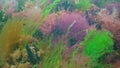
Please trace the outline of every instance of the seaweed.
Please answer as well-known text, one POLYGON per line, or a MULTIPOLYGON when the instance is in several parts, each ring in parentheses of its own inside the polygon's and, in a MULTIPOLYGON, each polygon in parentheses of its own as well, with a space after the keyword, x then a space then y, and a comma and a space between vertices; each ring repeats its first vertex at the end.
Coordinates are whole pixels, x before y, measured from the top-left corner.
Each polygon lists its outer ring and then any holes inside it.
POLYGON ((75 8, 76 10, 75 2, 71 0, 67 1, 69 0, 62 0, 53 8, 53 12, 57 12, 63 10, 68 11, 72 11, 70 12, 74 11, 75 8))
POLYGON ((66 0, 60 0, 62 1, 58 3, 55 7, 56 8, 53 8, 54 13, 55 12, 63 10, 67 11, 71 11, 71 12, 77 9, 78 10, 86 11, 90 6, 91 2, 91 0, 68 0, 70 1, 66 0))
MULTIPOLYGON (((44 8, 43 7, 42 14, 43 19, 44 18, 50 13, 54 6, 56 6, 57 3, 61 1, 59 0, 54 0, 53 2, 44 8)), ((44 4, 44 3, 43 2, 43 4, 44 4)))
POLYGON ((65 48, 65 45, 61 45, 61 43, 58 43, 50 53, 50 56, 49 54, 48 56, 49 53, 46 53, 46 55, 44 59, 43 60, 41 67, 44 68, 49 68, 47 67, 52 68, 61 68, 62 64, 61 66, 62 56, 63 49, 65 48), (46 67, 46 65, 47 65, 47 66, 46 67))
POLYGON ((10 19, 10 21, 9 19, 3 28, 0 35, 0 51, 1 55, 0 56, 0 60, 4 60, 2 61, 6 60, 7 56, 10 56, 8 55, 14 51, 14 48, 15 50, 18 45, 16 44, 20 42, 19 41, 21 33, 23 26, 23 24, 20 20, 16 19, 10 19))
MULTIPOLYGON (((114 52, 113 48, 114 42, 112 38, 112 36, 110 32, 106 31, 99 31, 93 30, 89 32, 86 36, 84 41, 82 42, 85 47, 84 46, 83 55, 84 55, 88 56, 91 60, 90 59, 90 64, 94 67, 95 67, 100 64, 103 62, 98 62, 100 57, 101 59, 102 57, 102 56, 106 54, 110 54, 114 52)), ((102 66, 104 66, 103 64, 102 66)))
POLYGON ((75 2, 78 9, 85 11, 89 8, 91 4, 91 0, 76 0, 76 2, 75 2))

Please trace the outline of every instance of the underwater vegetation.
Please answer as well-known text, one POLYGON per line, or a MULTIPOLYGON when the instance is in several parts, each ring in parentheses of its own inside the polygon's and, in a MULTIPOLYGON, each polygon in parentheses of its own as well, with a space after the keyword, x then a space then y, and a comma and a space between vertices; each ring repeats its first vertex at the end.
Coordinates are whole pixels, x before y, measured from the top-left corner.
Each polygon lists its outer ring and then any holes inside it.
MULTIPOLYGON (((79 41, 82 41, 86 33, 86 29, 89 28, 89 24, 88 26, 87 21, 85 18, 83 13, 76 12, 71 12, 63 11, 59 12, 55 14, 55 13, 48 15, 48 16, 45 21, 46 22, 42 22, 45 23, 40 25, 40 29, 44 34, 49 35, 53 34, 54 35, 54 39, 58 39, 58 41, 61 36, 66 34, 68 28, 70 28, 67 38, 68 42, 70 41, 73 40, 74 42, 74 44, 73 45, 79 41), (57 15, 58 14, 60 15, 57 15), (75 33, 77 34, 74 34, 75 33)), ((68 45, 70 43, 66 44, 68 45)), ((70 46, 72 46, 71 43, 70 46)))
MULTIPOLYGON (((56 28, 55 29, 53 25, 53 30, 58 28, 62 30, 63 34, 65 34, 66 33, 68 28, 70 28, 67 38, 69 43, 70 38, 71 39, 75 40, 73 41, 78 40, 76 42, 82 41, 84 37, 86 34, 86 29, 89 28, 89 24, 88 26, 87 21, 85 18, 83 13, 83 16, 82 13, 77 12, 79 13, 75 12, 62 12, 62 15, 61 13, 56 21, 55 27, 58 27, 56 28)), ((71 43, 70 45, 72 46, 71 43)))
POLYGON ((3 28, 1 33, 0 36, 1 40, 0 38, 0 54, 1 52, 0 60, 6 60, 7 58, 6 57, 11 53, 15 50, 13 49, 17 49, 15 48, 20 46, 16 46, 17 44, 18 43, 19 43, 20 36, 20 32, 22 31, 23 26, 21 22, 19 21, 12 20, 11 22, 9 19, 3 28), (1 50, 6 50, 4 52, 1 50))
POLYGON ((57 4, 53 10, 53 12, 55 12, 63 10, 73 11, 76 7, 75 8, 75 4, 73 0, 68 0, 70 1, 66 0, 63 0, 61 1, 57 4))
POLYGON ((119 68, 120 66, 120 12, 120 1, 118 0, 0 0, 0 68, 119 68))
POLYGON ((56 7, 52 10, 56 12, 59 11, 64 10, 73 11, 77 9, 80 10, 85 11, 90 7, 91 1, 92 0, 68 0, 70 1, 66 0, 61 0, 56 6, 56 7))
POLYGON ((55 5, 56 6, 57 3, 61 1, 59 0, 54 0, 54 1, 43 9, 42 14, 43 17, 47 15, 48 15, 49 11, 50 13, 52 9, 55 5))
MULTIPOLYGON (((119 18, 119 14, 120 16, 119 11, 119 6, 116 2, 116 4, 112 3, 114 4, 110 4, 103 9, 99 11, 101 12, 97 12, 99 13, 95 16, 96 20, 95 23, 96 21, 96 25, 97 23, 101 28, 102 30, 106 30, 105 29, 110 31, 113 35, 114 40, 115 42, 119 42, 119 21, 120 23, 119 18), (110 10, 110 8, 111 8, 111 9, 110 10), (104 18, 104 16, 105 16, 105 17, 104 18), (100 24, 101 25, 99 25, 99 24, 100 24)), ((117 43, 117 46, 116 44, 115 49, 117 49, 118 51, 119 47, 119 43, 117 43)))
POLYGON ((105 54, 110 54, 114 52, 113 47, 114 42, 113 41, 111 33, 107 31, 99 31, 93 30, 89 32, 88 33, 85 38, 85 39, 82 44, 85 46, 83 52, 84 55, 89 56, 90 60, 90 64, 94 67, 91 68, 95 67, 96 68, 104 68, 104 65, 101 66, 102 63, 100 62, 103 60, 99 60, 105 55, 108 56, 105 54))
POLYGON ((89 8, 91 4, 91 0, 76 0, 76 2, 75 2, 78 9, 85 11, 89 8))

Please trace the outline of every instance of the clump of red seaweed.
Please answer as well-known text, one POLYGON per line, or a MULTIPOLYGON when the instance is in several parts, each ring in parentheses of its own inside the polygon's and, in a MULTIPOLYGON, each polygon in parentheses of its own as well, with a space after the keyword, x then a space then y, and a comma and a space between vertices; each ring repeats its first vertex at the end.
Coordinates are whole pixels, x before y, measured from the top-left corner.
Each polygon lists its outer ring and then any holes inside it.
MULTIPOLYGON (((70 27, 70 29, 67 37, 68 39, 68 43, 70 39, 72 41, 73 38, 73 41, 76 40, 78 41, 75 41, 76 43, 83 40, 84 37, 86 33, 86 31, 89 26, 87 23, 87 21, 85 17, 84 13, 80 12, 75 12, 77 11, 72 12, 66 11, 62 11, 60 12, 59 12, 55 14, 55 13, 48 15, 48 16, 45 21, 40 27, 40 28, 43 32, 45 34, 51 34, 51 33, 55 35, 53 36, 59 37, 66 34, 67 31, 69 27, 70 27)), ((73 46, 75 44, 74 42, 73 46)))

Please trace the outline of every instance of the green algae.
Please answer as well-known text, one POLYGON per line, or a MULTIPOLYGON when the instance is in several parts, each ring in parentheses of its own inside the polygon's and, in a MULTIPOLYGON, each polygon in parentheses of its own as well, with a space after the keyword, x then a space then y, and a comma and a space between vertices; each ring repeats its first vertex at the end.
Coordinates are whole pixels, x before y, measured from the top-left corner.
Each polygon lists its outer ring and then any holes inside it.
MULTIPOLYGON (((59 1, 60 3, 60 0, 54 0, 52 3, 45 7, 42 11, 42 16, 45 17, 48 15, 53 8, 53 6, 54 8, 59 1)), ((45 4, 44 1, 43 4, 45 4)))
MULTIPOLYGON (((100 64, 102 63, 100 61, 98 64, 99 58, 102 58, 102 56, 106 55, 104 54, 109 54, 114 52, 113 47, 114 42, 113 41, 111 33, 107 31, 99 31, 93 30, 89 32, 86 36, 84 41, 83 42, 85 46, 85 47, 83 51, 83 55, 85 55, 89 57, 90 59, 91 66, 92 65, 96 66, 100 64)), ((102 68, 102 66, 100 67, 102 68)))
POLYGON ((91 1, 92 0, 76 0, 76 5, 78 9, 85 11, 90 7, 91 1))

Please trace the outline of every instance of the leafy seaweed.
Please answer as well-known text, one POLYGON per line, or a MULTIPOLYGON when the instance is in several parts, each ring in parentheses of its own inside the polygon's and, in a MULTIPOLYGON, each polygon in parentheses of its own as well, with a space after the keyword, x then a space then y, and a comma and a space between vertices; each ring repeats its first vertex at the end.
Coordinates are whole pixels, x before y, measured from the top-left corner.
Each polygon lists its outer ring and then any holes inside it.
POLYGON ((93 30, 89 32, 86 36, 84 41, 83 42, 85 46, 84 51, 83 49, 83 54, 89 57, 90 57, 91 61, 90 62, 91 64, 96 66, 98 66, 96 65, 101 63, 98 63, 99 59, 100 58, 106 54, 109 53, 109 54, 114 52, 113 47, 113 43, 114 45, 113 41, 111 33, 110 33, 107 31, 99 31, 93 30))

